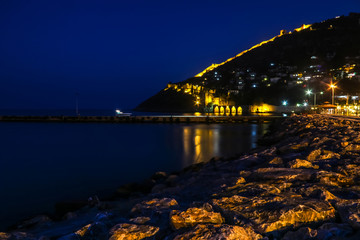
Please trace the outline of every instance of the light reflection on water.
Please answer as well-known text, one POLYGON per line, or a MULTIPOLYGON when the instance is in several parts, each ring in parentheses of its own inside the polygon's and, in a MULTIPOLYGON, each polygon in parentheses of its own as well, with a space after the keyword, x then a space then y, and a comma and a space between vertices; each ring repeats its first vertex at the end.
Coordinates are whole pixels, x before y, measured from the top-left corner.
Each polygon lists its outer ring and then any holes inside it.
POLYGON ((198 163, 210 160, 211 158, 216 156, 223 157, 229 157, 256 147, 258 138, 265 134, 267 128, 267 124, 262 124, 225 125, 220 124, 206 125, 197 124, 199 125, 193 125, 183 126, 182 132, 183 146, 182 166, 184 167, 194 163, 198 163))
POLYGON ((86 124, 40 123, 0 123, 0 131, 3 135, 0 139, 0 192, 5 193, 0 199, 0 232, 6 224, 13 223, 21 218, 38 214, 45 211, 51 211, 56 202, 66 200, 83 200, 95 194, 110 194, 120 185, 135 181, 141 181, 157 171, 171 172, 180 170, 192 164, 210 160, 213 156, 230 157, 255 147, 257 139, 263 135, 267 128, 268 124, 171 124, 86 124))

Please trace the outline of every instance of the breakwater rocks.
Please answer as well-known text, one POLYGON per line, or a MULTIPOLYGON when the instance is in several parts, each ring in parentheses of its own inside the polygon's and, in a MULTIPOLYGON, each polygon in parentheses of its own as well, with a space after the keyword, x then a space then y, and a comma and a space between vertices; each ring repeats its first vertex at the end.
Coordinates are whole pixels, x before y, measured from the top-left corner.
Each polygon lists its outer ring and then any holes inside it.
MULTIPOLYGON (((262 143, 268 145, 234 159, 217 159, 204 164, 194 165, 177 174, 169 175, 160 172, 152 178, 151 192, 147 194, 136 193, 127 200, 121 199, 117 201, 105 202, 98 201, 78 211, 66 215, 64 221, 54 222, 44 216, 27 221, 18 229, 8 233, 0 233, 0 239, 59 239, 63 240, 82 239, 177 239, 281 239, 285 240, 308 239, 360 239, 360 122, 317 115, 313 116, 295 116, 282 121, 266 136, 262 139, 262 143)), ((124 189, 119 192, 124 194, 124 189)))

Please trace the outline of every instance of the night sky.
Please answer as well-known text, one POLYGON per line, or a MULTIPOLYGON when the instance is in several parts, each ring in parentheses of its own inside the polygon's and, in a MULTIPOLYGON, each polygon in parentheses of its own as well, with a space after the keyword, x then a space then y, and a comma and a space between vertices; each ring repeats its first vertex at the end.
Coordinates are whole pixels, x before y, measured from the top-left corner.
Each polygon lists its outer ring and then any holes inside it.
POLYGON ((256 44, 277 35, 281 29, 291 30, 305 23, 314 23, 340 15, 347 15, 351 12, 360 12, 360 0, 337 1, 339 0, 268 1, 194 0, 190 1, 178 0, 157 1, 143 0, 126 1, 118 0, 111 1, 93 0, 74 1, 60 0, 0 0, 0 109, 70 109, 75 107, 75 94, 79 95, 80 109, 95 109, 132 108, 165 87, 168 82, 179 82, 195 75, 212 63, 219 63, 256 44))

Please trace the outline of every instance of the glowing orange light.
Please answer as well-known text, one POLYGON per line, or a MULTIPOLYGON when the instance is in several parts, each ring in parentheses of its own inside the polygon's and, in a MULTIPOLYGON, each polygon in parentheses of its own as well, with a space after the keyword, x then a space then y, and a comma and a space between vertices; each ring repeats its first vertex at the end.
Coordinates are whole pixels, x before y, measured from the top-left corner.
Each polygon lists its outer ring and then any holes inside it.
MULTIPOLYGON (((268 40, 262 42, 254 46, 249 49, 242 52, 238 54, 234 57, 230 58, 223 62, 219 64, 213 64, 201 72, 194 76, 196 77, 200 77, 204 75, 206 73, 213 70, 218 67, 223 65, 228 62, 231 61, 236 58, 241 56, 250 51, 263 45, 273 41, 278 38, 283 36, 285 35, 280 34, 268 40)), ((304 24, 299 28, 294 29, 294 31, 299 32, 308 28, 311 27, 311 24, 305 25, 307 24, 304 24)), ((289 34, 292 34, 290 31, 289 34)))

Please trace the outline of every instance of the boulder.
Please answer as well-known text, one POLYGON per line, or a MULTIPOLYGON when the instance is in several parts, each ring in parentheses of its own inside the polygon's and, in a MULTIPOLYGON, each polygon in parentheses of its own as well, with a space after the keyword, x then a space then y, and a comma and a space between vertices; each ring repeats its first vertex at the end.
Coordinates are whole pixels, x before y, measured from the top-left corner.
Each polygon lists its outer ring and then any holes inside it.
POLYGON ((289 182, 297 180, 303 181, 307 181, 311 180, 313 175, 316 171, 311 169, 299 169, 279 168, 260 168, 256 170, 248 177, 252 180, 258 181, 263 180, 280 180, 289 182))
POLYGON ((269 160, 269 164, 278 165, 279 165, 283 164, 283 160, 279 157, 277 157, 273 158, 270 162, 269 160))
POLYGON ((30 234, 29 234, 25 232, 18 232, 8 233, 0 232, 0 239, 3 240, 35 240, 39 239, 35 237, 30 234))
POLYGON ((314 161, 319 157, 321 153, 321 149, 315 149, 317 150, 313 150, 312 153, 311 151, 307 157, 307 160, 310 161, 314 161))
POLYGON ((323 171, 321 171, 317 173, 317 178, 319 179, 320 183, 325 185, 332 186, 349 186, 354 184, 354 182, 353 178, 345 176, 345 175, 339 173, 323 171))
POLYGON ((323 152, 319 157, 320 160, 330 159, 333 158, 340 159, 340 154, 332 152, 332 151, 327 150, 323 150, 323 152))
POLYGON ((286 233, 282 239, 283 240, 312 240, 310 239, 317 240, 322 240, 339 239, 343 239, 353 233, 353 231, 351 227, 347 224, 328 223, 324 223, 320 228, 316 229, 312 229, 308 227, 303 227, 299 229, 296 231, 290 231, 286 233))
POLYGON ((268 196, 247 198, 235 195, 231 197, 224 197, 220 199, 213 199, 213 204, 215 208, 219 209, 226 218, 230 221, 234 219, 244 219, 253 223, 255 228, 262 233, 267 233, 275 231, 288 229, 292 227, 298 227, 307 224, 320 222, 333 219, 335 218, 335 210, 328 202, 319 200, 304 199, 301 195, 284 195, 282 197, 278 196, 268 196))
POLYGON ((131 222, 138 224, 145 224, 145 223, 150 221, 152 219, 149 217, 138 217, 130 219, 131 222))
POLYGON ((319 167, 320 166, 314 165, 310 162, 305 160, 297 159, 294 160, 289 162, 288 164, 290 168, 307 168, 318 169, 319 167))
POLYGON ((96 239, 103 240, 101 239, 105 240, 108 239, 108 230, 105 224, 100 222, 94 222, 96 223, 89 224, 87 225, 75 232, 77 239, 96 240, 96 239))
POLYGON ((141 225, 122 223, 123 224, 118 224, 113 227, 110 231, 111 238, 110 236, 109 240, 140 240, 145 238, 154 236, 159 230, 159 228, 157 227, 146 225, 141 225))
POLYGON ((173 210, 170 215, 170 221, 171 225, 174 229, 178 229, 188 227, 192 227, 196 225, 201 223, 205 223, 220 224, 224 222, 224 218, 222 217, 220 213, 212 212, 213 211, 208 211, 202 208, 189 208, 185 211, 183 211, 173 210))
POLYGON ((155 198, 150 200, 141 202, 142 203, 137 204, 132 208, 131 212, 141 212, 145 210, 152 210, 157 211, 171 208, 172 207, 177 206, 178 204, 176 200, 171 198, 166 198, 158 199, 160 198, 155 198))
POLYGON ((317 236, 317 231, 312 229, 308 227, 303 227, 294 232, 292 231, 287 232, 282 239, 283 240, 303 240, 318 239, 317 236))
POLYGON ((344 148, 346 149, 344 150, 351 152, 359 152, 360 150, 360 144, 350 144, 344 148))
POLYGON ((354 229, 359 230, 360 228, 360 202, 358 201, 355 202, 347 201, 346 202, 338 203, 337 206, 338 211, 342 221, 351 225, 354 229))
POLYGON ((186 232, 176 236, 173 240, 197 240, 216 239, 239 240, 257 240, 264 238, 259 234, 258 234, 250 227, 246 226, 240 227, 241 226, 223 225, 200 224, 186 232))

